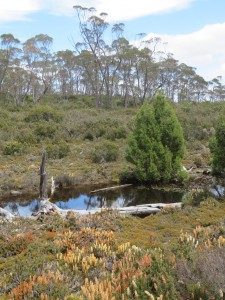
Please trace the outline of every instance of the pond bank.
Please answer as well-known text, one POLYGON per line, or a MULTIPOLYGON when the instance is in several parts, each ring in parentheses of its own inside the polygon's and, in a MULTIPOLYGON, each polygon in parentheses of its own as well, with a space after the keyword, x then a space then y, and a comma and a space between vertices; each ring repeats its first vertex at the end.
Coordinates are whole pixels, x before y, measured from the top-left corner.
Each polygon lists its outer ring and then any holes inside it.
MULTIPOLYGON (((190 179, 188 183, 184 185, 176 183, 164 184, 155 184, 146 186, 164 191, 178 191, 199 190, 207 188, 210 186, 215 185, 215 179, 211 175, 206 172, 209 168, 195 168, 189 172, 190 179)), ((93 179, 93 174, 81 174, 80 176, 74 177, 70 177, 67 175, 62 175, 60 180, 56 176, 57 191, 63 190, 74 189, 80 189, 80 187, 87 188, 92 185, 92 189, 96 189, 114 186, 118 184, 116 181, 116 183, 109 178, 102 179, 97 176, 93 179)), ((2 182, 3 178, 0 175, 0 184, 1 188, 0 193, 0 203, 2 199, 7 199, 12 200, 18 197, 20 198, 28 196, 38 198, 39 190, 39 177, 36 171, 35 177, 33 176, 26 175, 27 180, 30 179, 30 184, 24 183, 21 185, 16 186, 16 184, 10 185, 10 181, 5 182, 7 189, 3 189, 2 182)), ((7 177, 3 180, 10 180, 7 177)), ((50 182, 47 183, 50 189, 50 182)), ((50 171, 49 175, 53 173, 50 171)), ((47 177, 50 179, 50 176, 47 177)), ((49 193, 50 196, 50 190, 49 193)))

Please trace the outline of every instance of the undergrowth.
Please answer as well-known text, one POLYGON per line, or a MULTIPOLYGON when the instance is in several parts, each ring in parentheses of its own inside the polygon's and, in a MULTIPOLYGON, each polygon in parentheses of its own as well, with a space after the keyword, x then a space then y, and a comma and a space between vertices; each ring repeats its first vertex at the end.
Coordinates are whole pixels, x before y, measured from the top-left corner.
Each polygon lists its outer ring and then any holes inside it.
POLYGON ((82 300, 157 299, 161 300, 174 299, 224 299, 225 287, 225 247, 224 204, 211 199, 205 201, 198 207, 180 210, 165 209, 159 214, 142 219, 138 218, 120 216, 115 211, 105 210, 97 214, 80 217, 70 212, 64 220, 56 214, 47 216, 41 220, 17 218, 10 224, 0 219, 0 299, 18 300, 23 299, 71 299, 82 300))
MULTIPOLYGON (((0 104, 0 159, 0 191, 7 193, 11 190, 18 189, 25 191, 37 190, 37 175, 43 149, 48 151, 48 178, 60 176, 70 177, 71 181, 79 184, 118 182, 121 176, 124 181, 133 179, 132 174, 122 170, 129 170, 130 166, 125 160, 124 155, 127 143, 127 139, 134 125, 134 120, 138 107, 123 109, 116 107, 110 111, 104 110, 96 110, 82 99, 78 100, 85 105, 66 99, 59 100, 53 97, 45 97, 38 106, 25 105, 16 109, 9 105, 0 104)), ((214 136, 216 125, 220 115, 225 111, 224 102, 210 103, 193 103, 181 102, 173 104, 183 129, 187 151, 182 162, 184 166, 189 167, 193 166, 202 167, 209 166, 211 157, 208 142, 214 136)))

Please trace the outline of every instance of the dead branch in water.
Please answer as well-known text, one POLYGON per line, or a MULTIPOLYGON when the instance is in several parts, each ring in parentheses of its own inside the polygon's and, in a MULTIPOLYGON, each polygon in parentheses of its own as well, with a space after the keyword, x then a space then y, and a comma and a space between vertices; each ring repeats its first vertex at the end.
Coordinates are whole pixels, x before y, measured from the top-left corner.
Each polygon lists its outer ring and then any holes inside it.
POLYGON ((126 184, 122 185, 116 186, 104 188, 95 190, 89 192, 89 194, 95 194, 93 193, 103 192, 105 191, 118 189, 128 187, 133 185, 131 184, 126 184))

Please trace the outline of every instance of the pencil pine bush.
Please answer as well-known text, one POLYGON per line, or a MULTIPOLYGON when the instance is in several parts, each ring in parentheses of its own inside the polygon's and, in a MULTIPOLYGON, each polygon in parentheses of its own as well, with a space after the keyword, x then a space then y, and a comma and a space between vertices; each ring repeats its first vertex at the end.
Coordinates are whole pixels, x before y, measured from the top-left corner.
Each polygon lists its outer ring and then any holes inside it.
POLYGON ((179 177, 180 179, 181 167, 181 162, 184 152, 184 141, 182 129, 174 111, 168 100, 160 93, 153 98, 153 103, 151 104, 146 101, 140 109, 136 117, 134 129, 128 140, 128 147, 126 153, 126 159, 136 166, 136 171, 135 171, 137 180, 144 182, 157 182, 162 181, 167 182, 174 178, 179 177))
POLYGON ((210 144, 210 149, 213 156, 212 159, 212 174, 214 175, 223 176, 224 178, 225 172, 225 121, 221 120, 220 120, 217 126, 216 130, 215 137, 211 139, 210 144))

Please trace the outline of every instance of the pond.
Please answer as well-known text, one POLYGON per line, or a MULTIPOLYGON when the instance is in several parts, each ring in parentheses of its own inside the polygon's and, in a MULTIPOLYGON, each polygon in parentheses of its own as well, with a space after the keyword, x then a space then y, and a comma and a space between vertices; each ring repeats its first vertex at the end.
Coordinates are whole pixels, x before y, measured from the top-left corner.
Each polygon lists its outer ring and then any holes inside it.
MULTIPOLYGON (((184 193, 180 191, 168 191, 161 189, 153 189, 149 187, 141 186, 132 186, 119 189, 95 193, 90 195, 90 191, 100 188, 95 186, 83 186, 71 189, 57 190, 52 200, 57 206, 63 209, 77 209, 75 210, 83 209, 90 210, 96 208, 100 208, 104 207, 111 208, 123 207, 151 203, 170 203, 181 202, 184 193)), ((5 209, 18 216, 29 217, 34 212, 38 211, 40 204, 38 197, 33 197, 30 195, 24 195, 19 197, 12 197, 0 200, 0 207, 5 209)))

